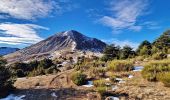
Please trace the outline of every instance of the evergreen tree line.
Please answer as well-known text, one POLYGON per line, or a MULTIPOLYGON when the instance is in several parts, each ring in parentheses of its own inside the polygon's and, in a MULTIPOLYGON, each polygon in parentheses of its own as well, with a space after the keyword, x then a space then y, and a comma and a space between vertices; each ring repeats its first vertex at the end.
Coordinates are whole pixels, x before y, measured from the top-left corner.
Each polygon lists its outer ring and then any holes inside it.
POLYGON ((105 48, 103 54, 104 52, 104 55, 101 60, 106 61, 112 60, 115 59, 123 59, 132 58, 136 56, 151 57, 152 57, 157 60, 166 58, 168 53, 169 55, 170 53, 170 30, 169 30, 165 32, 158 38, 152 43, 146 40, 141 43, 137 49, 137 50, 134 51, 130 46, 125 46, 122 48, 118 47, 120 46, 115 46, 114 44, 110 45, 105 48))

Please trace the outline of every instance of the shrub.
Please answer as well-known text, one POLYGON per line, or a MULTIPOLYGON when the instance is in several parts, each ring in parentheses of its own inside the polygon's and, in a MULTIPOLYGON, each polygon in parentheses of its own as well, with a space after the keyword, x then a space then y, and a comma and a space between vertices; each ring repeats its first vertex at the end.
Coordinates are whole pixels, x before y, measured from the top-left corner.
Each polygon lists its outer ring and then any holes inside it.
POLYGON ((17 71, 16 69, 16 76, 19 77, 25 77, 24 71, 22 69, 18 69, 17 71))
POLYGON ((97 72, 100 77, 104 77, 106 72, 107 71, 103 68, 99 68, 98 67, 97 72))
POLYGON ((170 70, 170 61, 166 60, 161 60, 163 61, 153 61, 145 65, 143 70, 142 71, 142 76, 149 81, 158 81, 158 75, 161 73, 165 72, 169 72, 170 70))
POLYGON ((51 66, 50 68, 46 69, 46 74, 56 74, 57 72, 61 72, 60 71, 56 66, 51 66))
POLYGON ((142 56, 138 56, 134 59, 137 61, 143 61, 144 59, 144 57, 142 56))
POLYGON ((133 68, 133 63, 131 61, 121 60, 115 60, 108 62, 108 70, 113 71, 119 71, 117 72, 122 71, 131 71, 133 68))
POLYGON ((109 77, 111 78, 110 79, 112 82, 116 82, 116 77, 117 76, 113 75, 109 77))
POLYGON ((103 68, 94 68, 96 67, 92 68, 89 70, 93 73, 94 77, 98 78, 103 77, 105 76, 106 70, 103 68))
POLYGON ((96 90, 99 94, 100 92, 100 95, 102 95, 106 92, 107 88, 106 86, 99 86, 101 87, 97 87, 96 90))
POLYGON ((57 66, 51 61, 53 60, 48 59, 44 59, 40 61, 32 61, 28 63, 25 63, 17 62, 13 64, 12 63, 10 69, 13 73, 13 75, 14 73, 16 77, 19 77, 32 76, 30 77, 35 76, 47 74, 57 73, 59 71, 57 66))
POLYGON ((170 72, 165 72, 167 73, 162 73, 158 74, 157 78, 158 76, 158 80, 159 80, 165 85, 163 86, 170 87, 170 72))
POLYGON ((14 81, 12 78, 12 75, 9 69, 7 67, 6 69, 5 63, 6 65, 6 61, 1 58, 0 59, 0 98, 4 97, 9 94, 9 92, 13 89, 13 85, 14 81))
POLYGON ((44 59, 40 61, 39 66, 44 68, 45 69, 46 69, 52 66, 53 64, 52 60, 48 59, 44 59))
POLYGON ((76 72, 75 74, 74 72, 71 76, 72 81, 77 85, 79 86, 85 84, 86 82, 86 77, 88 77, 84 74, 80 72, 76 72))
POLYGON ((28 65, 31 71, 37 68, 39 64, 39 61, 35 60, 30 62, 29 61, 28 65))
POLYGON ((153 53, 152 58, 156 60, 161 60, 167 58, 167 55, 165 53, 161 52, 159 53, 154 54, 153 53))
POLYGON ((94 86, 99 87, 105 86, 105 80, 103 79, 98 79, 100 80, 96 80, 93 82, 94 86))

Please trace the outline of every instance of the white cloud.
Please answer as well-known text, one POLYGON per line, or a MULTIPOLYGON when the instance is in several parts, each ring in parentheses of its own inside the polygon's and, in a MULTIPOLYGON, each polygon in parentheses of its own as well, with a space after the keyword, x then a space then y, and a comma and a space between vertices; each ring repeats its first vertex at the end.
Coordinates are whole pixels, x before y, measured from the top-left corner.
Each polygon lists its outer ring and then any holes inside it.
POLYGON ((1 23, 0 26, 0 43, 7 44, 15 45, 20 44, 32 44, 38 42, 42 40, 42 38, 38 35, 37 30, 41 29, 48 30, 48 28, 41 26, 33 24, 23 24, 7 23, 1 23))
POLYGON ((136 31, 138 31, 142 29, 142 26, 138 25, 138 18, 143 15, 147 13, 144 12, 147 10, 148 4, 149 4, 147 0, 114 0, 114 1, 110 3, 110 11, 112 12, 111 15, 112 16, 104 16, 98 21, 100 22, 104 25, 105 25, 112 28, 114 30, 128 29, 136 31))
POLYGON ((122 47, 127 45, 130 46, 135 50, 138 48, 139 44, 140 43, 130 41, 128 40, 122 40, 124 41, 120 40, 113 38, 114 39, 102 40, 105 42, 109 44, 114 44, 119 46, 122 47))
MULTIPOLYGON (((61 3, 60 1, 50 0, 0 0, 0 13, 8 15, 14 18, 21 19, 30 20, 38 18, 45 17, 54 12, 58 12, 61 13, 61 10, 62 12, 65 7, 66 9, 68 5, 63 7, 61 7, 60 3, 61 3)), ((67 1, 63 2, 66 3, 66 2, 67 1)))

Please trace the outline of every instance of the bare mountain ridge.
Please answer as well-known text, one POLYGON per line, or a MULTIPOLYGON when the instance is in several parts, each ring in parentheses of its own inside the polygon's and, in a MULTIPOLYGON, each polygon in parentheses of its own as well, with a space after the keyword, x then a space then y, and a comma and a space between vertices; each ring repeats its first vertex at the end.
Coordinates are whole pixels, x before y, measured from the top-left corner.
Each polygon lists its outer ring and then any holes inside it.
POLYGON ((102 52, 106 45, 105 43, 95 38, 91 38, 84 35, 76 31, 72 30, 69 31, 66 31, 58 33, 44 40, 30 46, 20 50, 11 54, 6 55, 4 56, 8 61, 9 62, 26 61, 31 59, 35 59, 48 57, 52 56, 53 53, 57 51, 61 51, 65 50, 73 52, 72 51, 80 50, 78 51, 85 51, 98 52, 102 52))

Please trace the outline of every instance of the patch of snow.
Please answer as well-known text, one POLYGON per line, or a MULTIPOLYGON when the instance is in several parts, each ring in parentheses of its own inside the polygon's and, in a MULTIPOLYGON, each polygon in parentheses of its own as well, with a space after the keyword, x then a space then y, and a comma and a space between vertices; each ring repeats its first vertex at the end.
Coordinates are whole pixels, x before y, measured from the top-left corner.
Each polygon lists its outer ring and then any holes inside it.
POLYGON ((78 62, 78 58, 77 57, 73 57, 74 64, 76 64, 78 62))
POLYGON ((57 98, 58 97, 55 93, 54 91, 52 94, 51 92, 51 96, 57 98))
POLYGON ((73 36, 73 32, 71 31, 67 31, 62 34, 64 36, 73 36))
POLYGON ((118 81, 118 83, 125 83, 125 81, 124 80, 120 78, 116 78, 116 81, 118 81))
POLYGON ((123 80, 121 81, 118 82, 120 83, 125 83, 125 81, 123 80))
POLYGON ((114 79, 117 81, 123 81, 123 79, 119 78, 114 79))
POLYGON ((65 66, 66 65, 69 63, 66 61, 64 61, 64 63, 63 61, 61 65, 65 66))
POLYGON ((76 45, 76 42, 72 42, 72 48, 71 46, 72 51, 74 51, 76 47, 77 43, 76 45))
POLYGON ((105 85, 110 86, 112 84, 110 83, 105 83, 105 85))
POLYGON ((108 100, 121 100, 117 97, 111 96, 107 97, 110 99, 108 100))
POLYGON ((25 100, 23 98, 27 95, 16 96, 13 94, 11 94, 9 95, 5 98, 0 99, 1 100, 25 100))
POLYGON ((82 85, 85 87, 93 87, 94 86, 92 81, 88 81, 86 85, 82 85))
POLYGON ((17 78, 17 80, 26 80, 27 78, 28 77, 24 77, 20 78, 17 78))
POLYGON ((112 91, 114 91, 119 88, 116 86, 112 86, 112 91))
POLYGON ((142 66, 135 66, 133 71, 136 71, 134 72, 138 71, 142 71, 144 67, 142 66))
POLYGON ((133 75, 129 75, 128 78, 133 78, 134 76, 133 75))
POLYGON ((108 78, 104 79, 107 81, 110 81, 110 79, 108 78))

